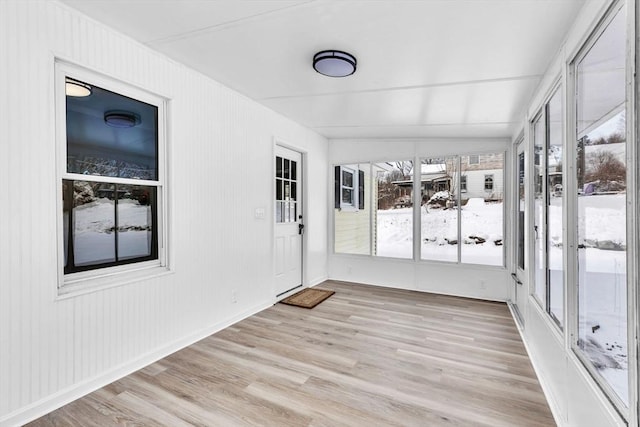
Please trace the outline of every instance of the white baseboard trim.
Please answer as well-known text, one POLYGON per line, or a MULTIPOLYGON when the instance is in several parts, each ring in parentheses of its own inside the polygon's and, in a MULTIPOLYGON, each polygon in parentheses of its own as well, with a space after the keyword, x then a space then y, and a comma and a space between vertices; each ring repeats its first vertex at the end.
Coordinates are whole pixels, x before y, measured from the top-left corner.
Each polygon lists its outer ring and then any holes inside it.
POLYGON ((389 284, 383 284, 366 281, 356 281, 337 278, 330 278, 326 280, 332 280, 343 283, 350 284, 373 286, 394 289, 404 290, 425 293, 429 293, 437 295, 441 295, 465 298, 485 301, 506 303, 506 299, 488 296, 484 296, 450 292, 438 290, 433 290, 389 284))
POLYGON ((542 389, 553 416, 555 422, 558 427, 565 427, 566 423, 562 420, 560 409, 547 381, 543 371, 537 362, 537 359, 532 356, 531 350, 525 337, 524 331, 520 325, 512 306, 509 302, 507 305, 511 314, 520 336, 539 383, 542 389))
POLYGON ((268 301, 257 305, 230 318, 205 328, 141 356, 131 361, 113 368, 95 377, 82 381, 0 418, 0 427, 8 427, 21 426, 80 398, 98 389, 145 367, 200 340, 228 327, 271 306, 274 302, 268 301))
POLYGON ((308 287, 313 287, 318 285, 328 280, 329 280, 327 275, 310 280, 308 284, 308 287))

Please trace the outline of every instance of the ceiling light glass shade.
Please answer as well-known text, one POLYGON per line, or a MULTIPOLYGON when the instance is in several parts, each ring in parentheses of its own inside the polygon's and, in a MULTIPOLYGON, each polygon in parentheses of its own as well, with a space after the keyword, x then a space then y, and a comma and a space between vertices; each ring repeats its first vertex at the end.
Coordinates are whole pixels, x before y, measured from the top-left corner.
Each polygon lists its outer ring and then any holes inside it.
POLYGON ((131 112, 123 111, 107 111, 104 116, 104 120, 106 124, 112 127, 119 128, 128 128, 136 126, 141 123, 141 119, 139 115, 131 112))
POLYGON ((353 74, 356 70, 356 66, 357 62, 354 56, 345 52, 334 50, 324 50, 314 55, 313 66, 316 71, 321 74, 332 77, 345 77, 353 74))
POLYGON ((90 85, 68 78, 66 78, 65 90, 67 96, 78 97, 86 97, 92 95, 92 89, 90 85))

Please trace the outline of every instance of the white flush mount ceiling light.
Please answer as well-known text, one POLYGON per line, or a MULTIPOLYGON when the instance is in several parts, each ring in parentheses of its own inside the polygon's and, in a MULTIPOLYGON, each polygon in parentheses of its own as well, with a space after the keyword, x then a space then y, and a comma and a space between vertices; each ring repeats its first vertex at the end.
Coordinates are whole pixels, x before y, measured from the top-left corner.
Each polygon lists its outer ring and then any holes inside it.
POLYGON ((89 97, 92 93, 92 89, 90 85, 74 80, 70 78, 66 78, 65 85, 65 91, 67 96, 78 97, 89 97))
POLYGON ((141 119, 139 115, 131 112, 125 111, 107 111, 104 115, 104 120, 106 124, 112 127, 119 128, 130 128, 138 125, 141 123, 141 119))
POLYGON ((345 77, 355 73, 357 62, 354 56, 346 52, 335 50, 327 50, 316 53, 314 56, 313 66, 316 71, 321 74, 332 77, 345 77))

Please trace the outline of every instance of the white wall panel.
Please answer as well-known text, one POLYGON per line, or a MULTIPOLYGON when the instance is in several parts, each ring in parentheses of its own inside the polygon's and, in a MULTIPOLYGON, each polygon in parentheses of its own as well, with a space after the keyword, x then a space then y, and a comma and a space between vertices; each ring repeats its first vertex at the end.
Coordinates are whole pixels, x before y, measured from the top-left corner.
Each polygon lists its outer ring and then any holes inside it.
POLYGON ((268 305, 274 302, 273 286, 272 181, 274 138, 281 138, 306 153, 308 173, 307 267, 305 283, 314 284, 327 277, 327 234, 326 217, 328 146, 325 138, 95 22, 57 2, 0 0, 0 115, 2 122, 0 129, 0 270, 0 426, 22 423, 268 305), (56 57, 168 98, 168 206, 170 274, 77 296, 56 299, 57 273, 56 205, 57 198, 54 104, 54 61, 56 57), (254 219, 254 210, 260 207, 267 211, 266 219, 254 219), (231 301, 232 290, 237 293, 237 303, 231 301))

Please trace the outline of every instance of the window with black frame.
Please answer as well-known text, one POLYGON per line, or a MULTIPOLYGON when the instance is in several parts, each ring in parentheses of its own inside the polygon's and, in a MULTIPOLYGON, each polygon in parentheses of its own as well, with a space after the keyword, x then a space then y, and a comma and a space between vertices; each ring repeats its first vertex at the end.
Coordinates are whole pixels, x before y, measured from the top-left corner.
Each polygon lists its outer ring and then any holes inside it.
POLYGON ((66 167, 62 174, 62 194, 64 253, 64 273, 67 274, 138 262, 158 259, 158 203, 160 183, 159 175, 158 106, 154 105, 99 87, 88 81, 83 81, 67 75, 65 79, 66 93, 65 109, 66 141, 65 147, 66 167))

